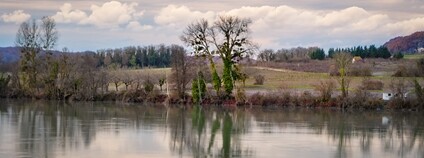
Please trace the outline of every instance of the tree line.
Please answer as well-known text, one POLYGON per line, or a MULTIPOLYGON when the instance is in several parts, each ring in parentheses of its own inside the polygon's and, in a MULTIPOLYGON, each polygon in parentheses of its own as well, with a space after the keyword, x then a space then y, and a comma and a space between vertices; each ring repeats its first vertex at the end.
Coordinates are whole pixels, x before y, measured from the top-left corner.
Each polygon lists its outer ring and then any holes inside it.
MULTIPOLYGON (((275 51, 276 50, 270 49, 265 49, 259 52, 258 59, 261 61, 286 62, 297 61, 303 61, 308 60, 315 57, 320 59, 322 55, 318 53, 324 53, 322 48, 316 47, 306 47, 308 48, 302 47, 297 47, 295 48, 287 49, 283 48, 275 51), (312 58, 311 54, 313 54, 312 58)), ((325 53, 324 56, 325 58, 325 53)))
POLYGON ((171 63, 171 46, 160 45, 138 46, 130 46, 122 48, 110 49, 101 49, 96 52, 99 59, 99 66, 103 67, 124 68, 134 68, 155 67, 159 68, 164 67, 170 67, 171 63))
POLYGON ((373 45, 368 46, 359 46, 344 48, 329 48, 326 55, 323 48, 315 47, 299 47, 288 49, 283 48, 278 50, 269 49, 265 49, 261 51, 258 55, 258 59, 261 61, 284 62, 301 61, 306 61, 311 59, 314 60, 323 60, 326 58, 333 58, 335 54, 345 52, 350 54, 353 56, 359 56, 362 58, 382 58, 386 59, 391 57, 398 58, 403 58, 403 54, 399 53, 391 53, 385 46, 381 46, 377 47, 373 45))
POLYGON ((329 48, 328 53, 328 57, 333 58, 333 57, 336 53, 345 52, 349 53, 353 56, 359 56, 362 58, 382 58, 386 59, 391 57, 392 56, 391 52, 386 48, 388 47, 382 46, 376 47, 375 45, 372 45, 368 46, 358 46, 347 48, 329 48))

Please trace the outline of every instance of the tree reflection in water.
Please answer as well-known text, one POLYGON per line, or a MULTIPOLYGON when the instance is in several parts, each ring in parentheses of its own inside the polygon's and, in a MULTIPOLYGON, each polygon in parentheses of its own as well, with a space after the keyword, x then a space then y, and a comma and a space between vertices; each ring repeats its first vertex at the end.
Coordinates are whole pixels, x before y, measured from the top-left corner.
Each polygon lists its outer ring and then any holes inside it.
MULTIPOLYGON (((234 132, 241 131, 246 131, 238 129, 233 126, 233 115, 237 114, 230 112, 205 111, 201 106, 194 106, 191 112, 191 128, 187 122, 187 110, 180 110, 178 119, 169 118, 176 123, 169 123, 172 125, 171 129, 172 133, 171 150, 178 152, 180 155, 184 155, 184 152, 191 153, 193 157, 247 157, 252 156, 252 152, 248 149, 242 149, 241 143, 241 139, 236 139, 237 137, 233 135, 234 132), (217 135, 222 135, 222 140, 216 140, 217 135)), ((243 122, 246 119, 242 119, 243 122)))
POLYGON ((150 148, 146 149, 141 142, 151 147, 155 155, 146 155, 160 157, 273 157, 277 156, 298 157, 314 157, 322 154, 329 153, 326 157, 424 157, 424 114, 417 112, 342 112, 327 110, 296 110, 292 109, 274 110, 240 110, 230 111, 206 109, 196 105, 193 109, 161 108, 149 106, 119 105, 112 103, 81 103, 67 104, 54 102, 32 101, 8 101, 2 100, 0 120, 0 157, 72 157, 73 153, 80 152, 83 156, 87 152, 111 152, 103 149, 91 150, 94 144, 106 144, 114 147, 125 146, 126 150, 116 152, 124 157, 130 151, 134 154, 142 157, 150 148), (105 130, 108 137, 114 137, 112 144, 107 144, 104 136, 105 130), (136 137, 125 140, 127 132, 132 130, 136 137), (383 116, 390 119, 389 123, 385 124, 381 121, 383 116), (149 136, 156 137, 147 140, 142 136, 149 136), (122 145, 114 142, 120 140, 124 140, 122 145), (156 147, 165 146, 165 149, 156 147), (305 151, 303 147, 310 149, 305 151))

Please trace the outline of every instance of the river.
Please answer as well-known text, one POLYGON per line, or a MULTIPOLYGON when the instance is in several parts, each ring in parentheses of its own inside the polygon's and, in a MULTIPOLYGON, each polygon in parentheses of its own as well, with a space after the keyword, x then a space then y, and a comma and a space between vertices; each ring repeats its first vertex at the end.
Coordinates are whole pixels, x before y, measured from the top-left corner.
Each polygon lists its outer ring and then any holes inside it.
POLYGON ((73 157, 84 158, 100 157, 105 158, 166 157, 314 157, 424 157, 424 114, 419 112, 385 111, 360 111, 342 112, 337 110, 319 109, 240 109, 229 111, 196 107, 191 109, 169 108, 147 105, 125 104, 101 102, 87 102, 63 103, 27 100, 0 100, 0 157, 36 157, 69 158, 73 157))

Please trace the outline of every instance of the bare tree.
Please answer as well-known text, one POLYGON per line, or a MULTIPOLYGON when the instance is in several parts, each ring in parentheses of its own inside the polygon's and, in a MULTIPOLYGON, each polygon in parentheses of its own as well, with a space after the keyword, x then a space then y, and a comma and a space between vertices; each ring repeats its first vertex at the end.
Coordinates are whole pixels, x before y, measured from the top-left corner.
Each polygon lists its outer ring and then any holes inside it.
POLYGON ((348 90, 350 81, 347 76, 347 73, 351 63, 352 57, 350 53, 349 53, 341 52, 343 53, 339 53, 335 54, 334 58, 335 64, 337 67, 339 71, 340 77, 339 75, 339 80, 338 80, 341 87, 342 95, 343 97, 347 97, 348 95, 348 90))
POLYGON ((214 87, 218 92, 221 85, 220 78, 216 72, 216 68, 213 59, 213 55, 219 55, 224 64, 224 69, 222 78, 227 95, 231 95, 234 85, 234 79, 233 73, 234 69, 233 65, 243 58, 249 55, 254 47, 253 43, 249 40, 249 26, 251 23, 251 19, 244 19, 233 16, 221 16, 211 26, 208 21, 203 19, 188 26, 182 35, 181 40, 194 49, 195 55, 205 57, 209 60, 211 67, 211 71, 214 82, 214 87))
MULTIPOLYGON (((56 29, 56 25, 53 19, 49 17, 43 17, 41 20, 41 24, 39 24, 34 20, 28 21, 21 24, 19 29, 16 35, 16 39, 15 44, 21 48, 20 73, 22 80, 24 88, 29 90, 32 96, 34 94, 38 79, 39 74, 39 70, 36 69, 41 65, 37 58, 41 51, 45 51, 49 53, 51 49, 55 46, 58 39, 58 33, 56 29)), ((54 83, 53 81, 48 83, 54 83)), ((52 75, 50 76, 56 77, 52 75)))
POLYGON ((172 45, 170 48, 172 53, 171 56, 171 62, 172 70, 171 79, 175 87, 176 92, 179 98, 184 98, 185 94, 186 87, 190 79, 187 75, 188 73, 188 65, 186 53, 185 49, 183 47, 176 45, 172 45))
POLYGON ((122 81, 125 86, 125 89, 128 90, 128 87, 132 85, 131 84, 134 82, 134 78, 128 70, 126 71, 121 71, 119 74, 120 77, 122 81))
POLYGON ((109 77, 110 75, 110 80, 113 84, 114 82, 116 92, 120 91, 119 90, 119 86, 122 84, 121 79, 122 81, 121 77, 117 71, 111 71, 109 77))
POLYGON ((25 22, 21 24, 16 36, 16 45, 20 47, 21 51, 20 69, 22 80, 21 78, 23 88, 28 89, 32 95, 35 91, 35 85, 37 81, 37 73, 36 68, 37 64, 36 61, 36 57, 40 51, 39 35, 38 26, 34 20, 29 22, 25 22))

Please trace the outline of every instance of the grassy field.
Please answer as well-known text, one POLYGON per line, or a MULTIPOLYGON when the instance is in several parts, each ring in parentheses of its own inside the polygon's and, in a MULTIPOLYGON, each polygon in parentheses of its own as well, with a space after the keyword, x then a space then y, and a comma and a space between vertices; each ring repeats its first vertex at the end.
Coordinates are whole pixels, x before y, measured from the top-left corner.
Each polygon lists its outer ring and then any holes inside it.
MULTIPOLYGON (((157 84, 159 78, 162 78, 169 77, 171 73, 171 68, 145 68, 141 69, 122 69, 115 71, 112 72, 112 74, 118 73, 117 74, 122 73, 120 74, 128 75, 135 80, 134 78, 139 78, 143 80, 145 80, 148 78, 155 84, 157 84)), ((115 91, 115 84, 113 83, 109 83, 109 85, 108 89, 111 91, 115 91)), ((125 89, 125 85, 121 82, 119 87, 118 88, 119 90, 123 90, 125 89)))
POLYGON ((410 54, 404 56, 405 59, 419 59, 424 58, 424 54, 413 54, 409 55, 410 54))
POLYGON ((142 69, 132 69, 124 70, 122 71, 127 71, 131 73, 139 73, 144 76, 147 75, 157 76, 158 75, 170 75, 171 73, 171 68, 146 68, 142 69))
MULTIPOLYGON (((322 81, 333 80, 337 87, 338 87, 337 77, 331 76, 327 73, 313 72, 306 72, 290 70, 279 68, 273 68, 257 66, 243 66, 244 71, 249 72, 249 77, 246 81, 246 90, 255 91, 269 91, 281 89, 285 89, 301 91, 310 91, 314 90, 314 85, 318 84, 322 81), (255 80, 253 76, 262 74, 265 78, 265 81, 263 85, 255 85, 255 80)), ((153 68, 149 69, 123 70, 118 70, 121 72, 125 72, 129 74, 133 74, 142 77, 150 76, 150 80, 151 78, 156 84, 156 81, 160 77, 170 76, 171 72, 171 68, 153 68)), ((377 80, 383 82, 384 86, 384 89, 375 91, 375 92, 379 92, 386 91, 391 88, 389 86, 394 79, 399 79, 404 80, 410 83, 414 78, 410 77, 402 78, 396 78, 391 76, 391 71, 386 73, 380 73, 369 78, 373 80, 377 80)), ((362 85, 362 81, 365 77, 350 77, 350 90, 354 90, 362 85)), ((420 83, 424 83, 424 78, 418 78, 420 83)), ((110 91, 114 89, 114 87, 111 83, 110 91)), ((124 85, 121 85, 119 89, 125 89, 124 85)), ((387 70, 379 70, 385 72, 387 70)), ((388 64, 387 62, 382 64, 388 64)))
MULTIPOLYGON (((286 89, 305 91, 306 90, 313 90, 315 85, 322 81, 332 80, 336 83, 337 87, 339 86, 337 80, 339 78, 331 76, 327 73, 322 73, 302 72, 271 68, 255 67, 247 67, 244 69, 251 69, 251 71, 255 71, 259 74, 265 76, 265 81, 263 85, 254 85, 255 80, 251 76, 246 82, 246 86, 247 90, 258 90, 267 91, 281 89, 281 88, 286 89)), ((377 76, 368 77, 371 79, 381 81, 384 85, 383 90, 377 90, 373 92, 380 92, 389 90, 391 88, 389 86, 394 79, 398 79, 403 80, 408 84, 415 78, 411 77, 395 78, 388 75, 381 75, 377 76)), ((364 79, 364 77, 349 77, 350 81, 350 86, 349 90, 354 90, 361 86, 364 79)), ((424 82, 424 78, 417 78, 422 85, 424 82)))

